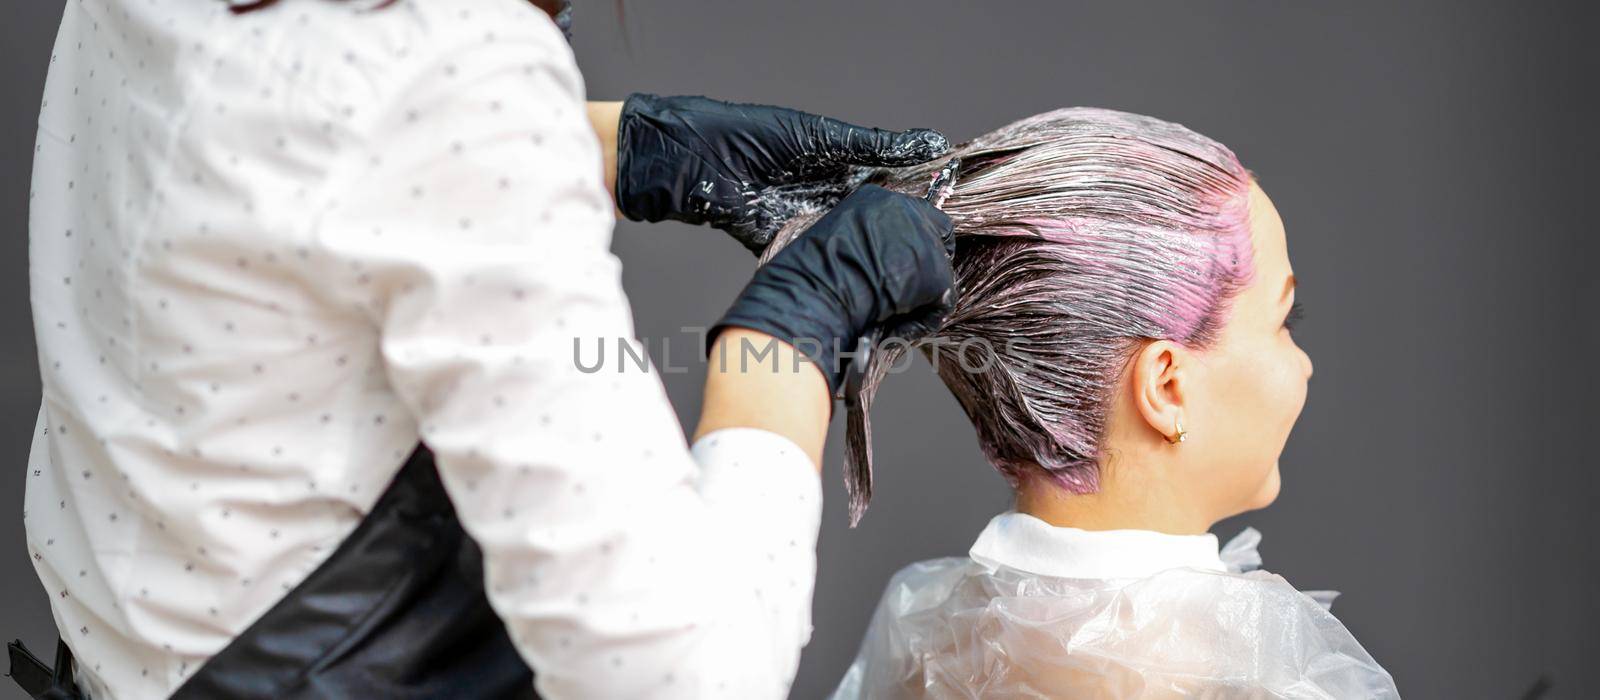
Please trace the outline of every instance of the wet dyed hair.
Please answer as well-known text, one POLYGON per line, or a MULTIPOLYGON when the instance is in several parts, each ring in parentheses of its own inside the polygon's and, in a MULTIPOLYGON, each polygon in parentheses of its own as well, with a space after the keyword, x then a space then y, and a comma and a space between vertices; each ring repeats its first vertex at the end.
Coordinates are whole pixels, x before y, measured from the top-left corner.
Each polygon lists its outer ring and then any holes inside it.
MULTIPOLYGON (((1014 487, 1034 468, 1070 493, 1090 493, 1099 487, 1098 467, 1112 396, 1128 360, 1146 342, 1163 338, 1203 350, 1216 340, 1236 292, 1248 285, 1254 271, 1247 205, 1250 176, 1228 148, 1183 126, 1139 115, 1101 109, 1070 108, 1026 118, 957 147, 952 155, 962 158, 955 186, 941 208, 955 220, 957 297, 954 311, 922 350, 973 423, 984 455, 1014 487)), ((870 407, 879 382, 908 348, 891 342, 874 353, 848 416, 846 475, 852 526, 858 521, 871 497, 870 407)), ((867 173, 864 180, 920 197, 943 159, 923 166, 867 173)), ((799 212, 778 231, 762 262, 798 235, 823 212, 799 212)))

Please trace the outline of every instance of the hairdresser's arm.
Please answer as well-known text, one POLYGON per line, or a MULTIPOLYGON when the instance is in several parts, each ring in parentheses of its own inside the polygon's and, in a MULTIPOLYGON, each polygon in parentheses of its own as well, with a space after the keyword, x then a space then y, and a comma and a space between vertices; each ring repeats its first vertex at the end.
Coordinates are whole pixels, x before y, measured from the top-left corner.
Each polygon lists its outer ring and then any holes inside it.
MULTIPOLYGON (((576 70, 555 28, 543 23, 503 29, 504 41, 450 43, 455 49, 432 56, 418 50, 394 68, 406 86, 371 108, 370 130, 341 144, 340 161, 328 165, 338 195, 318 213, 305 283, 348 313, 368 317, 374 336, 330 339, 357 347, 373 342, 387 372, 373 390, 393 391, 408 407, 465 529, 484 552, 484 589, 546 698, 783 698, 808 635, 821 493, 816 466, 826 394, 808 368, 786 374, 733 373, 711 379, 709 408, 724 419, 689 448, 656 373, 629 361, 623 347, 640 357, 616 258, 608 251, 612 218, 599 170, 600 152, 584 115, 576 70)), ((403 418, 391 417, 385 428, 411 428, 403 418)))
POLYGON ((802 449, 819 469, 831 408, 827 381, 817 365, 805 359, 794 347, 767 334, 742 328, 732 328, 719 335, 712 346, 701 417, 694 439, 728 428, 755 428, 786 437, 802 449))
MULTIPOLYGON (((762 429, 790 439, 819 467, 831 408, 827 382, 816 365, 807 361, 791 346, 757 331, 735 327, 717 338, 711 350, 701 418, 694 436, 696 440, 716 430, 739 427, 762 429), (777 354, 757 362, 740 362, 758 357, 769 347, 777 354), (728 358, 720 363, 714 358, 728 358)), ((587 115, 598 140, 604 160, 604 181, 615 197, 618 122, 624 102, 587 102, 587 115)))
POLYGON ((614 202, 616 197, 615 186, 617 175, 617 136, 622 108, 624 103, 620 101, 591 101, 586 103, 587 116, 598 141, 603 160, 602 176, 605 184, 614 202))
POLYGON ((953 244, 951 220, 929 202, 869 185, 849 195, 758 270, 713 331, 706 399, 698 435, 733 426, 761 428, 790 438, 818 463, 833 393, 838 389, 847 364, 839 350, 853 347, 870 330, 888 325, 908 329, 937 326, 948 312, 953 279, 950 258, 953 244))

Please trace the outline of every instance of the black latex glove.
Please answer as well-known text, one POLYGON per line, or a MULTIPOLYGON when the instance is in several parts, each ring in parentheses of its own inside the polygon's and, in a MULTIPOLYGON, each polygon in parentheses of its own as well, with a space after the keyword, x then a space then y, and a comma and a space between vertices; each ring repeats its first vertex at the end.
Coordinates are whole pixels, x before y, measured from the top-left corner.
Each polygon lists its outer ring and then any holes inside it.
POLYGON ((863 168, 900 167, 926 162, 950 150, 948 140, 936 131, 921 129, 899 132, 862 127, 803 112, 771 106, 726 103, 702 97, 632 94, 625 101, 619 122, 616 194, 620 211, 630 220, 655 222, 669 219, 721 228, 758 255, 782 223, 804 208, 830 207, 859 183, 851 178, 866 172, 863 168))
MULTIPOLYGON (((764 332, 794 346, 817 364, 829 382, 830 393, 837 393, 848 364, 839 360, 841 351, 854 352, 860 339, 870 331, 887 330, 890 335, 913 342, 934 331, 951 310, 953 277, 950 258, 954 251, 951 219, 928 201, 867 184, 851 194, 755 272, 754 277, 707 338, 712 341, 724 327, 737 326, 764 332)), ((728 363, 738 362, 740 348, 729 348, 728 363)))

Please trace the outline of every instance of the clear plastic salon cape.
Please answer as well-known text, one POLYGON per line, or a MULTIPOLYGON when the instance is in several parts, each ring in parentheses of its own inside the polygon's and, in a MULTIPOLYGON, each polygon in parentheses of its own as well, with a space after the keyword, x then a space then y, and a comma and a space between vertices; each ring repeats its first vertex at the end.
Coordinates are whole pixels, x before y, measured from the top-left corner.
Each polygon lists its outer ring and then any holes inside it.
POLYGON ((903 568, 892 579, 874 615, 858 656, 833 695, 834 700, 924 698, 1399 698, 1393 679, 1327 609, 1331 594, 1299 592, 1280 576, 1257 570, 1259 533, 1248 529, 1221 551, 1229 572, 1173 568, 1142 579, 1103 580, 1050 578, 1002 566, 992 568, 965 557, 925 561, 903 568))

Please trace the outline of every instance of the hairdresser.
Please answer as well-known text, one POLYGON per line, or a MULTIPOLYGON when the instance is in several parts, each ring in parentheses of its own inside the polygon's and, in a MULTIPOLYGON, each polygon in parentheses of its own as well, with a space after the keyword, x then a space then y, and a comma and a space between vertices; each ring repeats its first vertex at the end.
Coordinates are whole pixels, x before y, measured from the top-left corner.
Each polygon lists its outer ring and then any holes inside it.
POLYGON ((25 526, 31 562, 47 591, 61 640, 52 658, 10 647, 11 675, 36 698, 331 698, 784 698, 808 636, 820 499, 818 468, 833 397, 858 339, 880 331, 914 336, 946 310, 950 220, 925 201, 869 186, 852 194, 754 276, 714 329, 701 420, 688 447, 657 376, 634 366, 579 370, 577 344, 632 337, 631 317, 609 244, 615 210, 640 221, 676 220, 721 229, 758 252, 771 228, 762 213, 784 191, 841 192, 850 166, 905 165, 937 157, 947 146, 937 133, 876 131, 785 109, 637 95, 624 102, 585 104, 583 83, 558 23, 562 7, 519 0, 275 1, 230 8, 203 1, 75 0, 66 4, 39 117, 30 232, 32 300, 44 395, 26 482, 25 526))

